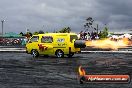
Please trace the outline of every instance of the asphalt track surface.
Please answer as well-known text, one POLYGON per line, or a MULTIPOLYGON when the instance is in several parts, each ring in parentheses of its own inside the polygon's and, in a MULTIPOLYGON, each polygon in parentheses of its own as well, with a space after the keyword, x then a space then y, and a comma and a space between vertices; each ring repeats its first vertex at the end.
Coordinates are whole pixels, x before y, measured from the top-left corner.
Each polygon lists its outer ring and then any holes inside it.
POLYGON ((0 52, 0 53, 0 88, 132 88, 132 84, 131 82, 128 84, 107 84, 103 83, 99 84, 91 83, 87 84, 79 84, 78 77, 78 67, 81 65, 85 67, 88 74, 89 73, 123 73, 121 74, 129 73, 131 76, 132 74, 132 54, 126 54, 128 53, 123 54, 119 54, 113 53, 115 54, 109 53, 95 53, 81 54, 77 54, 72 58, 57 58, 53 56, 47 57, 41 56, 37 58, 33 58, 32 56, 25 53, 2 52, 0 52))

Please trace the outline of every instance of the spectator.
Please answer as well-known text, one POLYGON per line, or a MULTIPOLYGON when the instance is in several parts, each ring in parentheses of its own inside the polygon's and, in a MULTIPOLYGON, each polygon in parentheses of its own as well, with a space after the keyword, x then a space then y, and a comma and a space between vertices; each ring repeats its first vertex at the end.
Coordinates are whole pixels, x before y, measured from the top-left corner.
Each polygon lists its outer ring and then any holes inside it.
POLYGON ((87 33, 85 31, 83 35, 84 37, 83 36, 84 39, 83 40, 87 39, 87 33))
POLYGON ((95 38, 93 30, 91 33, 91 40, 94 40, 95 38))
POLYGON ((89 31, 86 36, 87 41, 88 40, 91 40, 89 31))

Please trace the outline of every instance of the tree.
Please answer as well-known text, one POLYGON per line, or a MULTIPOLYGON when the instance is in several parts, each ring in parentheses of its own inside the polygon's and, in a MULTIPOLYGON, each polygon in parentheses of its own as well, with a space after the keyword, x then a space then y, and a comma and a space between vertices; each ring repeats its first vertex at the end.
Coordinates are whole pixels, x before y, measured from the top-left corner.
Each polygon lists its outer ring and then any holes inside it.
POLYGON ((86 20, 86 24, 85 22, 84 28, 88 31, 89 28, 94 28, 92 26, 94 21, 92 17, 88 17, 86 20))
POLYGON ((105 27, 103 31, 99 33, 99 37, 102 38, 107 38, 108 36, 108 32, 109 32, 107 27, 105 27))
POLYGON ((86 30, 84 31, 88 31, 90 28, 96 30, 98 35, 98 23, 96 27, 93 26, 94 21, 92 17, 88 17, 86 20, 86 22, 84 26, 84 27, 86 30))
POLYGON ((32 37, 30 36, 32 35, 28 32, 24 35, 28 38, 32 37))
POLYGON ((103 32, 105 37, 109 36, 108 35, 108 29, 109 28, 105 27, 103 32))
POLYGON ((70 33, 71 32, 71 28, 70 27, 67 27, 63 28, 58 32, 63 33, 70 33))
POLYGON ((33 33, 29 32, 30 37, 33 35, 31 34, 33 33))
POLYGON ((24 36, 24 33, 22 32, 20 32, 19 35, 24 36))
POLYGON ((39 33, 37 31, 32 34, 34 35, 38 35, 39 33))
POLYGON ((39 33, 40 34, 44 34, 44 31, 43 30, 39 30, 38 34, 39 33))

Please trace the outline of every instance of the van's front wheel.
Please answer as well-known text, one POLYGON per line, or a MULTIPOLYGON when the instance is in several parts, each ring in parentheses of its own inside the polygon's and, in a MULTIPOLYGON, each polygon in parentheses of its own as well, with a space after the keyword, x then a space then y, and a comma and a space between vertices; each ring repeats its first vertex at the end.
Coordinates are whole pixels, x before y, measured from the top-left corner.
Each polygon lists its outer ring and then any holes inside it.
POLYGON ((55 54, 57 58, 58 57, 59 58, 64 57, 64 52, 61 50, 57 50, 55 54))
POLYGON ((32 53, 33 57, 38 57, 39 55, 38 51, 36 50, 32 50, 32 53))

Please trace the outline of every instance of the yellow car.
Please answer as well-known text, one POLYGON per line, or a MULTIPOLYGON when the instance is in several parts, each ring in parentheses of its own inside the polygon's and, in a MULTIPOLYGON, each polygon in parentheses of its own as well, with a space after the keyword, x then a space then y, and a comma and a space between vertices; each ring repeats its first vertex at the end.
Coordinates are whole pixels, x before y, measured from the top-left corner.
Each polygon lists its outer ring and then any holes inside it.
POLYGON ((56 55, 58 57, 64 57, 64 55, 67 55, 68 57, 72 57, 75 53, 80 52, 80 48, 75 48, 74 45, 75 40, 78 39, 77 34, 73 33, 45 33, 47 34, 43 34, 33 35, 30 39, 26 45, 26 51, 28 54, 32 54, 34 58, 35 57, 38 57, 40 55, 56 55))

